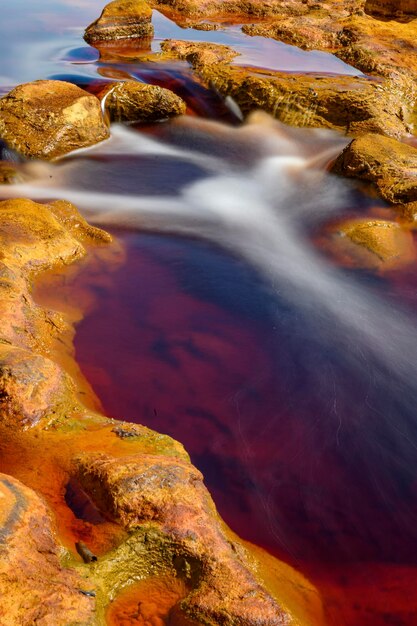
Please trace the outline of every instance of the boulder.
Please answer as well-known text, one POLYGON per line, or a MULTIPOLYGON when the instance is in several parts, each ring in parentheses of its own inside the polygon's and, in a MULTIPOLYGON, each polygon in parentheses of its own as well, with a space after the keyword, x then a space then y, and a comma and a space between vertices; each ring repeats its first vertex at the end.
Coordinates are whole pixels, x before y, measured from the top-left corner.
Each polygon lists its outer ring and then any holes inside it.
POLYGON ((101 41, 127 39, 133 38, 138 39, 145 38, 149 38, 153 36, 153 27, 151 23, 152 14, 152 10, 144 0, 115 0, 105 6, 99 18, 87 27, 83 38, 89 43, 93 44, 101 41))
POLYGON ((0 136, 13 148, 25 156, 46 159, 51 159, 62 156, 74 150, 96 144, 109 136, 109 131, 103 119, 99 99, 70 83, 52 80, 40 80, 18 86, 0 100, 0 136))
POLYGON ((394 139, 375 134, 367 134, 353 140, 344 150, 334 163, 333 172, 349 177, 353 177, 374 183, 381 197, 390 202, 399 204, 417 201, 417 180, 416 176, 417 164, 417 149, 407 144, 394 139))
POLYGON ((154 85, 145 84, 133 80, 114 83, 109 85, 97 95, 101 98, 106 110, 109 114, 112 121, 147 122, 157 121, 179 115, 184 114, 186 110, 186 105, 184 101, 173 92, 168 89, 154 85))

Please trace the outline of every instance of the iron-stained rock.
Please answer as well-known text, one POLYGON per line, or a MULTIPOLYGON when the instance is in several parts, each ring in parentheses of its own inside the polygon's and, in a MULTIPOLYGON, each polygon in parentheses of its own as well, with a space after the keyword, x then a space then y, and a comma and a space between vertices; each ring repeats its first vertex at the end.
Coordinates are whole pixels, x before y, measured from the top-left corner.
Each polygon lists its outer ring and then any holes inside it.
POLYGON ((13 148, 25 156, 49 159, 58 157, 77 149, 93 145, 108 137, 109 131, 103 120, 100 103, 97 98, 74 85, 63 81, 41 80, 18 86, 0 100, 0 136, 13 148))
POLYGON ((35 624, 43 624, 47 626, 63 626, 69 624, 87 625, 96 623, 94 614, 95 604, 93 598, 81 593, 86 587, 85 581, 74 570, 62 566, 60 562, 60 547, 56 540, 51 516, 43 500, 33 491, 11 476, 0 473, 0 623, 6 626, 31 626, 35 624))
POLYGON ((106 87, 98 96, 101 97, 105 107, 113 121, 128 121, 133 122, 138 121, 149 122, 156 121, 179 115, 184 114, 186 110, 186 105, 184 101, 173 92, 168 89, 154 85, 145 84, 134 81, 123 81, 125 82, 113 83, 106 87))
POLYGON ((115 0, 105 6, 99 18, 87 27, 84 37, 87 42, 93 44, 100 41, 125 39, 134 38, 148 38, 153 36, 153 27, 151 23, 152 14, 152 10, 144 0, 115 0))
POLYGON ((348 177, 354 177, 374 183, 382 197, 386 200, 393 203, 405 203, 417 201, 417 149, 409 145, 394 139, 374 134, 367 134, 353 140, 340 155, 333 166, 333 171, 348 177))

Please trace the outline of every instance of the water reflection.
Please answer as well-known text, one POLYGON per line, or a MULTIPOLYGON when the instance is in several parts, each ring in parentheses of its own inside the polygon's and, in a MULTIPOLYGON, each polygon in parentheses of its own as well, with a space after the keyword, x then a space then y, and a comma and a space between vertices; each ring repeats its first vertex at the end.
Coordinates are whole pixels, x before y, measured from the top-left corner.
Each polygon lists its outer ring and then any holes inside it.
MULTIPOLYGON (((32 0, 15 0, 2 15, 0 46, 0 89, 4 91, 16 84, 42 78, 47 78, 54 73, 66 71, 72 63, 79 63, 77 56, 82 49, 83 63, 82 72, 84 76, 94 77, 97 69, 96 63, 97 54, 86 46, 83 37, 85 27, 99 15, 103 7, 103 0, 92 0, 88 2, 76 2, 61 0, 43 0, 39 2, 32 0)), ((152 45, 153 51, 158 51, 160 42, 166 38, 176 38, 195 41, 210 41, 234 46, 241 54, 236 63, 294 71, 312 71, 348 74, 361 74, 356 70, 332 55, 320 52, 306 52, 273 40, 264 40, 258 37, 253 38, 243 34, 238 26, 230 26, 221 31, 205 32, 193 29, 184 29, 177 26, 170 20, 154 10, 153 20, 155 31, 155 39, 152 45)))

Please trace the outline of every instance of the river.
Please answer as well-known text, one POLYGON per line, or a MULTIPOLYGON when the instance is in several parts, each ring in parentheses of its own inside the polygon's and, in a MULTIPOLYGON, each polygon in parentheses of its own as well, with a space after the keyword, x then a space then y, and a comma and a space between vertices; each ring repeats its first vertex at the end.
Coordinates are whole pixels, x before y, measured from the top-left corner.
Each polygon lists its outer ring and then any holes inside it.
MULTIPOLYGON (((384 272, 342 266, 318 243, 329 222, 358 215, 390 215, 389 210, 354 186, 328 174, 326 166, 344 147, 348 139, 327 131, 289 129, 259 113, 242 126, 235 111, 215 93, 199 85, 185 63, 160 64, 100 60, 97 51, 82 42, 83 28, 99 14, 102 0, 38 2, 16 0, 0 24, 0 90, 4 93, 17 83, 38 78, 60 78, 88 86, 116 75, 183 89, 190 115, 169 123, 127 127, 114 124, 111 140, 53 165, 28 164, 26 183, 1 190, 2 197, 67 198, 75 203, 91 222, 111 230, 126 248, 126 262, 94 288, 94 304, 77 327, 75 343, 78 362, 109 415, 143 424, 181 440, 204 478, 222 516, 235 532, 302 570, 317 585, 323 597, 329 626, 413 626, 409 599, 414 595, 417 567, 416 405, 417 395, 417 273, 415 265, 384 272)), ((156 11, 154 51, 165 36, 231 44, 243 55, 235 62, 288 71, 342 73, 359 73, 329 54, 304 52, 274 41, 245 37, 235 23, 213 33, 180 28, 156 11)), ((89 279, 88 268, 70 284, 74 299, 89 279)))

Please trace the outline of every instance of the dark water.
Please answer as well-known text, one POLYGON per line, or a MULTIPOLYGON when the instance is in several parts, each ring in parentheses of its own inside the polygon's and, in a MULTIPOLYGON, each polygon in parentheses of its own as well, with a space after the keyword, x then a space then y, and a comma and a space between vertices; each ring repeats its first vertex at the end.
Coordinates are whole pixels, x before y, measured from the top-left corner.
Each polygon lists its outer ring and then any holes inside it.
MULTIPOLYGON (((414 460, 417 429, 409 416, 407 433, 397 433, 404 420, 395 421, 399 388, 379 386, 377 365, 366 355, 369 377, 364 378, 347 365, 338 347, 323 346, 315 331, 315 322, 276 295, 258 274, 241 262, 202 242, 154 235, 125 233, 121 236, 128 249, 127 263, 112 277, 112 286, 107 293, 98 293, 97 314, 92 313, 78 326, 76 339, 77 357, 110 415, 149 425, 181 440, 190 452, 194 462, 203 470, 207 483, 228 522, 247 538, 278 553, 286 552, 297 559, 339 561, 369 560, 414 563, 417 557, 415 516, 417 512, 414 460)), ((390 285, 381 279, 377 289, 386 290, 390 285)))
MULTIPOLYGON (((310 158, 322 149, 322 137, 260 126, 253 135, 230 135, 232 127, 195 127, 179 124, 144 127, 126 137, 117 155, 104 146, 90 156, 77 157, 49 170, 47 178, 60 198, 78 192, 77 201, 97 223, 124 225, 137 200, 139 209, 127 221, 131 228, 113 228, 127 250, 127 262, 95 290, 95 307, 76 328, 76 357, 109 415, 145 424, 181 440, 200 469, 223 517, 236 532, 304 571, 319 586, 331 626, 412 626, 417 623, 415 594, 417 553, 417 417, 417 340, 416 336, 417 274, 415 266, 385 274, 340 269, 314 249, 311 239, 333 209, 337 216, 369 210, 371 202, 351 189, 325 181, 311 186, 307 161, 298 179, 287 160, 282 167, 280 156, 310 158), (112 213, 103 217, 104 201, 100 193, 107 194, 112 213), (274 134, 280 137, 280 153, 269 141, 274 134), (192 186, 213 176, 207 187, 192 186), (158 227, 152 227, 152 206, 158 227), (279 161, 262 161, 266 154, 279 161)), ((103 60, 97 51, 83 44, 82 31, 102 9, 102 1, 16 1, 8 6, 0 25, 0 89, 5 92, 17 82, 48 77, 66 78, 95 91, 98 81, 129 77, 171 87, 186 98, 190 114, 237 122, 220 97, 196 81, 185 64, 155 65, 117 59, 103 60)), ((353 70, 330 55, 306 53, 280 43, 245 37, 235 25, 214 33, 180 29, 156 12, 154 51, 166 36, 232 43, 243 53, 238 62, 289 70, 349 72, 353 70)), ((45 197, 35 181, 31 188, 33 197, 45 197)), ((74 299, 86 276, 74 284, 74 299)), ((338 145, 339 138, 326 140, 328 146, 338 145)))
MULTIPOLYGON (((110 288, 97 291, 96 309, 77 327, 76 344, 77 358, 110 415, 142 423, 181 440, 199 467, 224 519, 242 536, 297 566, 321 584, 328 606, 330 624, 415 624, 415 607, 397 606, 399 594, 414 584, 417 558, 417 497, 415 475, 417 428, 413 411, 399 414, 404 408, 400 395, 409 391, 381 376, 380 367, 365 351, 361 356, 365 368, 356 370, 337 345, 323 345, 316 333, 316 322, 282 298, 256 271, 215 247, 197 240, 126 232, 118 232, 128 251, 127 263, 112 276, 110 288), (382 613, 375 595, 381 594, 380 579, 402 579, 396 590, 385 588, 382 613), (355 591, 362 601, 352 609, 355 591)), ((393 282, 364 275, 371 290, 400 298, 404 291, 404 276, 398 275, 393 282)), ((417 272, 407 271, 407 298, 415 307, 417 272)))

